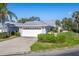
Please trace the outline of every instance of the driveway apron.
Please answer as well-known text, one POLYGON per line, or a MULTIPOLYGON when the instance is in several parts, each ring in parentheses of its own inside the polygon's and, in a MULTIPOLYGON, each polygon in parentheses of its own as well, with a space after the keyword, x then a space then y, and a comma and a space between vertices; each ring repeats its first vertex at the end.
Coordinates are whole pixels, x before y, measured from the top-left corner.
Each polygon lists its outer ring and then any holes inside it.
POLYGON ((9 40, 1 42, 0 43, 0 55, 6 55, 15 54, 24 53, 28 53, 30 50, 31 45, 37 41, 37 38, 29 37, 19 37, 17 38, 16 38, 9 40))

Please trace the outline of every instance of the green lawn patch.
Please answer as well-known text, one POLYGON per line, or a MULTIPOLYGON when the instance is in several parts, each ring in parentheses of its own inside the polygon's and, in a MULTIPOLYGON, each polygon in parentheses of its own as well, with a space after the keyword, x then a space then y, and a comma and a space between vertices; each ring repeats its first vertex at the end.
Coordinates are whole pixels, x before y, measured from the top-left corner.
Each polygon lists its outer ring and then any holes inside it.
POLYGON ((1 39, 0 38, 0 42, 8 40, 15 38, 16 38, 16 36, 12 36, 7 38, 1 39))
POLYGON ((52 47, 51 43, 45 43, 41 42, 37 42, 31 46, 32 51, 36 51, 40 50, 51 49, 52 47))
POLYGON ((74 43, 68 43, 59 44, 53 43, 55 44, 51 43, 39 42, 37 42, 31 46, 31 50, 33 51, 37 51, 50 49, 63 48, 68 47, 72 47, 78 45, 79 45, 79 43, 78 43, 74 42, 74 43), (77 43, 76 44, 73 44, 75 43, 77 43))

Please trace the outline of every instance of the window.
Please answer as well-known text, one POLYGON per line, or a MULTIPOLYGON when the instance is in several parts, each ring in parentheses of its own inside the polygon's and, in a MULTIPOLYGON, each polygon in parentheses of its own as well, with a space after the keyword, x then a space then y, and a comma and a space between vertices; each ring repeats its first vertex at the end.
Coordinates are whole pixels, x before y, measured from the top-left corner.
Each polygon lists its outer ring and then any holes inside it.
POLYGON ((40 28, 22 28, 25 29, 42 29, 40 28))

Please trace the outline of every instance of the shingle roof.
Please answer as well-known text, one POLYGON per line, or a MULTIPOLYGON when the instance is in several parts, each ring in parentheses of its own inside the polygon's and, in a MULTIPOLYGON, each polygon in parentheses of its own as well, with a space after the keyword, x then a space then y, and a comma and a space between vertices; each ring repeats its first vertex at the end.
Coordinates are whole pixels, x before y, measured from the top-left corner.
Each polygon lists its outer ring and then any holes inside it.
MULTIPOLYGON (((6 25, 7 23, 10 27, 16 25, 14 26, 21 27, 40 27, 51 26, 55 26, 55 25, 53 21, 29 21, 25 23, 21 23, 11 22, 6 22, 6 25), (15 25, 10 25, 13 24, 15 25)), ((2 28, 1 22, 0 24, 0 28, 2 28)))
POLYGON ((55 27, 55 21, 50 20, 48 21, 29 21, 25 23, 14 23, 16 26, 21 27, 36 27, 45 26, 43 27, 47 26, 51 26, 55 27))
POLYGON ((32 21, 24 23, 24 25, 31 26, 49 26, 47 24, 41 21, 32 21))

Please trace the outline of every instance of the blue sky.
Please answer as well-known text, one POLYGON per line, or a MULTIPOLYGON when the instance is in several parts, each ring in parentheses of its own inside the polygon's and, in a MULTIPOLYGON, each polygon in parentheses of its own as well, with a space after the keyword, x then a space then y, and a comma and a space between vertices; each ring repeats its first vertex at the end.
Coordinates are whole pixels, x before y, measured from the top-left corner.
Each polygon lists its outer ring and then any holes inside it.
POLYGON ((79 4, 77 3, 71 3, 73 4, 69 3, 70 4, 66 3, 9 3, 8 6, 9 10, 10 10, 15 13, 18 17, 19 18, 27 17, 28 18, 32 16, 36 16, 40 17, 41 20, 54 20, 59 19, 60 20, 65 17, 71 17, 71 16, 73 12, 74 11, 75 11, 79 10, 79 4))

